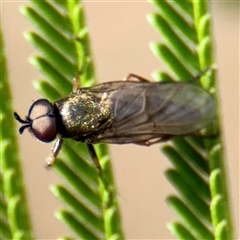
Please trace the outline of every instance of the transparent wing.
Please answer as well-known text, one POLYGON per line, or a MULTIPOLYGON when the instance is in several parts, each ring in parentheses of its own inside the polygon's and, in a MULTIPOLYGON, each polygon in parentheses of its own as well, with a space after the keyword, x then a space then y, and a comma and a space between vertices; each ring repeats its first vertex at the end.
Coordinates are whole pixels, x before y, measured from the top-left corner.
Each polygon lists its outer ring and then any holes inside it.
POLYGON ((109 83, 101 84, 91 89, 93 92, 99 90, 107 95, 111 104, 111 110, 113 114, 113 118, 109 122, 108 126, 95 140, 100 142, 119 143, 138 143, 153 139, 163 139, 169 136, 184 135, 193 133, 203 128, 213 120, 216 114, 215 100, 210 94, 203 89, 195 85, 184 83, 160 83, 126 82, 111 82, 109 83))

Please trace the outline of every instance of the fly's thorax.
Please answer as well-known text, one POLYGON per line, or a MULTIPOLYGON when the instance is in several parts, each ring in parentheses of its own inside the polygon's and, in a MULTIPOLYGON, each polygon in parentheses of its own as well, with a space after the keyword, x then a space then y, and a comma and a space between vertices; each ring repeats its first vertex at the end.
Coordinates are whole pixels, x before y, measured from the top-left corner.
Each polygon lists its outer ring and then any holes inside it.
POLYGON ((83 136, 87 136, 93 134, 98 133, 102 127, 111 117, 110 107, 107 99, 97 95, 91 94, 87 92, 83 92, 79 90, 70 94, 69 96, 65 98, 55 102, 55 105, 58 110, 59 115, 58 118, 58 131, 63 137, 67 137, 77 139, 82 139, 83 136))

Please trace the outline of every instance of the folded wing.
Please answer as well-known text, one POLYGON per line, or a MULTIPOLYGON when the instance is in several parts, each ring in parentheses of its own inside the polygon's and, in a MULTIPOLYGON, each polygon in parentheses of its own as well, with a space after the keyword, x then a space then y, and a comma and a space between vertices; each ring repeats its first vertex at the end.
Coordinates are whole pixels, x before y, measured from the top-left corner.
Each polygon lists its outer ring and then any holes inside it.
POLYGON ((210 94, 203 89, 193 84, 179 83, 160 83, 126 82, 112 82, 110 86, 102 86, 105 90, 109 89, 108 95, 111 102, 111 109, 113 116, 111 123, 105 131, 100 135, 98 140, 102 142, 117 143, 137 143, 146 141, 152 139, 160 139, 169 136, 184 135, 193 133, 203 128, 213 120, 216 114, 215 100, 210 94))

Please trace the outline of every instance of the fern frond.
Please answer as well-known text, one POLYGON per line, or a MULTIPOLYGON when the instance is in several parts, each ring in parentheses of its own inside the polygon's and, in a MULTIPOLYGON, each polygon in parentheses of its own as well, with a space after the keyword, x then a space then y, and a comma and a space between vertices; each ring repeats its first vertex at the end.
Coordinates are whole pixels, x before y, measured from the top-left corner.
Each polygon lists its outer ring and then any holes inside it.
MULTIPOLYGON (((36 88, 47 98, 54 101, 69 94, 72 90, 72 79, 80 73, 80 86, 91 86, 96 80, 87 27, 85 21, 83 7, 80 1, 31 1, 32 6, 26 6, 21 9, 23 14, 35 25, 37 31, 29 32, 25 33, 25 37, 39 50, 40 54, 31 58, 31 63, 46 76, 46 80, 38 80, 34 83, 36 88)), ((98 145, 96 149, 103 171, 104 179, 98 176, 98 172, 91 160, 85 144, 78 143, 71 140, 64 140, 63 147, 59 158, 54 163, 53 168, 65 182, 66 186, 56 185, 51 185, 51 190, 55 196, 64 203, 65 208, 56 212, 56 217, 70 228, 78 238, 85 239, 111 239, 112 237, 123 238, 119 209, 117 201, 113 177, 111 171, 111 166, 106 145, 98 145), (118 225, 114 224, 117 220, 118 225)))
MULTIPOLYGON (((167 199, 168 203, 177 213, 181 219, 181 223, 175 222, 168 225, 171 232, 177 237, 185 239, 233 239, 233 234, 230 209, 228 197, 227 180, 225 168, 222 137, 220 134, 218 119, 208 131, 209 132, 217 128, 219 133, 217 137, 213 138, 202 139, 198 137, 175 138, 170 142, 173 144, 166 144, 162 149, 172 163, 174 168, 166 171, 166 176, 174 186, 178 192, 180 196, 172 196, 167 199)), ((215 84, 216 70, 211 66, 215 65, 213 51, 213 46, 211 38, 210 14, 208 9, 208 5, 206 1, 150 1, 156 6, 157 12, 149 15, 149 20, 153 26, 157 29, 163 39, 163 43, 152 43, 151 48, 154 53, 167 67, 169 71, 171 79, 179 79, 188 80, 194 78, 199 72, 207 67, 211 68, 201 79, 201 83, 202 87, 214 94, 217 100, 218 98, 215 84)), ((159 80, 166 80, 165 77, 170 78, 168 74, 159 71, 153 74, 159 80)))
POLYGON ((2 29, 0 29, 0 44, 1 48, 0 52, 1 79, 0 94, 1 98, 0 121, 1 130, 0 137, 0 146, 1 144, 0 153, 0 184, 1 188, 0 199, 1 214, 0 219, 0 239, 33 239, 33 237, 26 195, 21 167, 18 147, 17 143, 16 128, 13 113, 14 112, 7 68, 7 61, 4 46, 2 33, 2 29))

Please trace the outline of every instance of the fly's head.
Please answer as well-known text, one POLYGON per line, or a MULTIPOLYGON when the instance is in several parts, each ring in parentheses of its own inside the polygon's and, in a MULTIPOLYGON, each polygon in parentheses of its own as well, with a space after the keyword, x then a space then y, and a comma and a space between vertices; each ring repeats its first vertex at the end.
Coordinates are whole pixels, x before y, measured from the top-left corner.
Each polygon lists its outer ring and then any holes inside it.
POLYGON ((14 111, 14 116, 16 120, 23 124, 23 125, 19 130, 20 134, 22 134, 25 129, 28 128, 33 134, 37 139, 43 142, 50 142, 54 140, 57 134, 57 128, 56 117, 54 113, 54 107, 52 103, 45 99, 39 99, 32 104, 29 110, 28 115, 26 118, 26 120, 22 120, 19 115, 15 112, 14 111))

